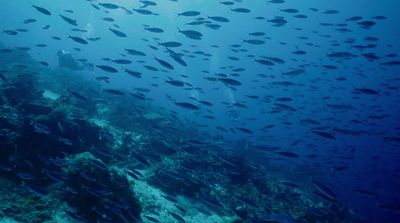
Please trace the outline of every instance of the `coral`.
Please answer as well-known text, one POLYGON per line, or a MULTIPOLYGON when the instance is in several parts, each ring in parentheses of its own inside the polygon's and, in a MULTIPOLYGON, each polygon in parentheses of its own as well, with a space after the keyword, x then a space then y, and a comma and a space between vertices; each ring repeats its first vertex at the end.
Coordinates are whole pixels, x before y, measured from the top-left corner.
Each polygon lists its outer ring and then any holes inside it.
POLYGON ((64 169, 67 177, 65 185, 68 189, 65 195, 65 198, 68 204, 75 209, 80 216, 83 216, 90 221, 95 222, 98 218, 112 219, 117 222, 125 218, 133 222, 140 217, 141 207, 139 202, 132 192, 131 185, 128 181, 125 175, 121 175, 117 169, 109 168, 100 160, 96 158, 88 152, 75 155, 70 161, 70 165, 64 169))
POLYGON ((42 223, 52 218, 53 210, 57 208, 60 204, 62 202, 50 196, 42 197, 36 196, 28 191, 25 187, 17 185, 16 183, 0 178, 0 216, 6 216, 10 218, 14 219, 20 222, 42 223))

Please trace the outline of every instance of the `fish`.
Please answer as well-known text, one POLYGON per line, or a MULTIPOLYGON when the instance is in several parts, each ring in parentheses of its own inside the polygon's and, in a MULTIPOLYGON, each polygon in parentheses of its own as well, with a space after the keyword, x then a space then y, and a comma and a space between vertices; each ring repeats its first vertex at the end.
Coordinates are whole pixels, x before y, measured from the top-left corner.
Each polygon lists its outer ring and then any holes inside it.
POLYGON ((187 37, 191 39, 197 40, 201 40, 203 35, 203 34, 197 31, 191 30, 181 30, 177 29, 179 30, 178 32, 183 34, 187 37))
POLYGON ((219 22, 226 23, 230 21, 230 20, 224 17, 218 16, 209 16, 208 18, 214 21, 219 22))
POLYGON ((95 66, 102 70, 110 73, 117 73, 118 71, 118 70, 110 66, 106 65, 97 65, 95 66))
POLYGON ((71 25, 75 26, 79 25, 77 23, 77 20, 72 19, 68 17, 64 16, 60 14, 60 16, 63 20, 71 25))
POLYGON ((324 138, 331 139, 336 139, 336 137, 330 133, 328 132, 326 132, 314 130, 313 132, 312 130, 313 133, 320 136, 324 138))
POLYGON ((169 41, 169 42, 158 43, 158 45, 161 45, 168 48, 173 48, 182 46, 182 43, 177 42, 173 41, 169 41))
POLYGON ((103 89, 103 91, 109 93, 113 95, 121 96, 126 95, 125 93, 119 90, 113 89, 103 89))
POLYGON ((218 78, 218 80, 219 80, 225 84, 229 86, 241 86, 242 84, 242 83, 236 80, 229 78, 218 78))
POLYGON ((276 65, 274 63, 269 60, 263 59, 255 59, 255 63, 256 62, 263 65, 270 66, 276 65))
POLYGON ((173 54, 175 55, 170 55, 173 60, 179 64, 185 67, 187 66, 187 63, 181 58, 183 57, 173 54))
POLYGON ((51 134, 51 132, 49 128, 49 127, 46 126, 46 125, 39 123, 34 123, 33 128, 34 126, 34 131, 37 133, 47 135, 51 134))
POLYGON ((144 0, 139 1, 144 5, 140 7, 143 8, 150 6, 155 6, 158 4, 152 1, 144 0))
POLYGON ((157 223, 161 222, 160 221, 154 217, 146 215, 143 216, 148 219, 150 221, 157 223))
POLYGON ((72 211, 64 209, 64 211, 67 215, 69 218, 73 219, 73 221, 79 222, 81 223, 88 222, 85 218, 72 211))
POLYGON ((107 9, 116 9, 120 8, 118 5, 110 3, 99 3, 99 5, 107 9))
POLYGON ((169 211, 167 212, 175 219, 179 222, 181 223, 185 223, 186 221, 185 222, 184 218, 177 214, 173 212, 169 211))
POLYGON ((168 69, 173 70, 174 68, 172 65, 164 60, 160 59, 155 57, 154 59, 162 66, 168 69))
POLYGON ((292 14, 297 13, 299 12, 299 10, 291 8, 286 8, 288 9, 281 9, 280 11, 287 13, 294 13, 292 14))
POLYGON ((276 151, 275 153, 282 156, 290 158, 299 158, 300 156, 296 153, 288 151, 276 151))
POLYGON ((86 45, 87 44, 89 43, 84 39, 80 37, 73 36, 69 36, 67 37, 78 43, 86 45))
POLYGON ((131 64, 132 62, 132 61, 125 59, 115 59, 117 60, 113 60, 111 61, 117 64, 131 64))
POLYGON ((253 45, 260 45, 265 44, 265 41, 257 39, 250 39, 248 40, 244 40, 242 41, 253 45))
POLYGON ((364 17, 360 16, 352 16, 354 17, 350 17, 345 20, 347 21, 358 21, 362 19, 364 17))
POLYGON ((387 61, 389 62, 385 62, 381 63, 381 65, 386 66, 400 66, 400 61, 387 61))
POLYGON ((296 76, 303 74, 307 71, 303 69, 295 69, 285 72, 282 73, 283 75, 296 76))
POLYGON ((19 173, 17 173, 17 176, 21 179, 25 181, 27 181, 34 180, 35 178, 31 173, 23 172, 19 173))
POLYGON ((174 86, 182 87, 186 84, 184 82, 176 80, 169 80, 165 81, 165 82, 174 86))
POLYGON ((149 10, 143 9, 134 9, 132 10, 140 14, 145 15, 158 15, 149 10))
POLYGON ((34 23, 38 20, 34 19, 27 19, 22 22, 25 24, 27 24, 34 23))
POLYGON ((88 101, 86 97, 85 97, 79 93, 70 89, 67 89, 70 94, 76 98, 81 100, 85 102, 88 101))
POLYGON ((234 2, 228 1, 223 1, 219 3, 221 3, 221 4, 230 6, 236 4, 234 2))
POLYGON ((126 53, 127 53, 134 56, 146 56, 146 54, 144 52, 133 49, 125 49, 126 53))
POLYGON ((163 29, 154 27, 150 27, 145 25, 144 28, 144 30, 146 30, 153 33, 163 33, 164 31, 163 29))
POLYGON ((60 142, 66 145, 71 146, 73 145, 73 142, 69 139, 61 137, 58 138, 59 142, 60 142))
POLYGON ((389 211, 400 212, 400 203, 396 202, 391 202, 393 203, 383 203, 378 205, 379 208, 384 209, 389 211))
MULTIPOLYGON (((271 222, 288 223, 293 223, 297 222, 290 215, 282 214, 269 214, 267 213, 263 215, 262 218, 261 222, 271 222)), ((270 0, 273 1, 280 1, 278 0, 270 0)))
POLYGON ((336 194, 326 185, 321 183, 314 180, 313 179, 312 183, 314 187, 320 194, 333 201, 336 201, 336 194))
POLYGON ((191 17, 200 15, 201 13, 198 11, 187 11, 179 13, 178 12, 178 17, 181 16, 191 17))
POLYGON ((3 33, 5 33, 9 35, 16 35, 19 33, 17 31, 11 30, 3 30, 3 33))
POLYGON ((379 92, 373 89, 367 88, 356 88, 354 89, 355 91, 356 92, 369 95, 379 95, 379 92))
POLYGON ((0 164, 0 171, 5 172, 12 172, 14 168, 14 167, 9 164, 0 164))
POLYGON ((231 9, 231 11, 241 13, 250 13, 251 11, 249 9, 245 8, 233 8, 235 9, 231 9))
POLYGON ((110 28, 108 29, 117 36, 120 37, 126 37, 128 36, 124 33, 118 30, 117 30, 110 28))
POLYGON ((101 39, 101 37, 90 37, 92 38, 87 38, 88 40, 93 41, 97 41, 101 39))
POLYGON ((253 131, 247 128, 241 127, 236 127, 236 129, 244 133, 251 134, 253 134, 253 131))
POLYGON ((183 108, 190 110, 198 110, 201 108, 191 103, 185 102, 175 102, 175 106, 176 105, 183 108))
POLYGON ((283 17, 276 16, 275 18, 268 20, 268 22, 273 23, 273 26, 279 27, 283 26, 287 23, 287 19, 286 21, 283 17))
POLYGON ((52 14, 50 11, 44 8, 39 6, 33 5, 33 9, 34 8, 39 12, 45 15, 51 16, 52 14))
POLYGON ((47 191, 43 188, 39 186, 31 184, 26 184, 22 186, 26 189, 26 190, 39 197, 46 196, 48 193, 48 191, 47 191))
POLYGON ((141 78, 142 74, 141 72, 135 71, 128 69, 123 70, 130 75, 137 78, 141 78))
POLYGON ((359 25, 363 28, 365 29, 369 29, 375 25, 377 23, 373 21, 362 21, 357 24, 359 25))

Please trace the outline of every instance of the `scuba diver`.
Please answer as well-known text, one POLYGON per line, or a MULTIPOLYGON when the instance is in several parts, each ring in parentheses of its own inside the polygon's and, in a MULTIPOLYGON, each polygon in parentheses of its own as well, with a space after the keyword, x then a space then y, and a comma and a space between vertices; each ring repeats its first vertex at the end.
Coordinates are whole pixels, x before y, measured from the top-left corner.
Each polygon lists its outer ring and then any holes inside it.
POLYGON ((83 70, 84 68, 84 67, 80 65, 76 58, 69 52, 64 50, 59 50, 57 53, 59 63, 59 67, 64 68, 66 68, 74 71, 83 70))

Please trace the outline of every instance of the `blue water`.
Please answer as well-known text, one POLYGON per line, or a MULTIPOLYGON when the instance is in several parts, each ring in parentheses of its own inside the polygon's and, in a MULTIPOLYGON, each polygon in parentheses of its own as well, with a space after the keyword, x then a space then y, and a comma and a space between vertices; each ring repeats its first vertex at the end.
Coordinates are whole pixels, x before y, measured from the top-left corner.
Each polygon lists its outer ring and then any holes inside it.
POLYGON ((260 166, 272 164, 280 167, 277 174, 283 178, 312 189, 311 180, 322 182, 335 192, 338 201, 366 222, 398 222, 400 218, 399 209, 400 115, 400 69, 399 46, 400 32, 399 1, 393 0, 376 1, 372 0, 332 1, 308 0, 304 1, 286 0, 282 3, 267 0, 231 1, 232 5, 225 5, 220 1, 201 0, 153 1, 157 5, 143 8, 156 14, 144 15, 131 9, 138 9, 144 4, 136 0, 116 0, 109 3, 117 5, 119 9, 107 9, 99 4, 105 1, 0 1, 0 31, 15 30, 17 34, 1 32, 0 39, 3 48, 30 47, 29 54, 34 60, 47 62, 46 69, 59 69, 57 51, 65 50, 78 59, 85 59, 84 69, 73 73, 91 81, 106 89, 116 89, 128 92, 137 92, 137 88, 149 89, 144 95, 153 106, 169 113, 173 112, 180 120, 197 129, 211 140, 236 144, 244 142, 250 150, 258 146, 269 147, 262 157, 253 157, 260 166), (180 54, 188 66, 183 66, 173 60, 166 48, 157 44, 169 41, 180 42, 182 46, 170 49, 180 54), (200 40, 190 39, 178 30, 193 30, 203 34, 200 40), (107 65, 117 69, 118 73, 108 73, 95 65, 107 65), (273 150, 290 151, 300 157, 279 156, 273 150), (143 52, 145 56, 128 55, 124 49, 133 49, 143 52), (118 64, 103 58, 131 60, 132 64, 118 64), (281 26, 275 26, 271 20, 277 17, 281 17, 287 22, 281 26), (176 16, 184 11, 199 11, 199 16, 176 16), (125 68, 143 73, 140 79, 126 73, 125 68), (73 26, 62 19, 59 14, 76 20, 78 26, 73 26), (145 30, 143 25, 163 29, 162 34, 145 30), (52 14, 47 16, 35 9, 32 5, 43 7, 52 14), (212 21, 209 16, 219 16, 227 18, 229 22, 212 21), (184 81, 184 86, 173 86, 165 81, 172 80, 184 81), (193 109, 178 106, 180 102, 191 103, 199 108, 193 109), (173 69, 164 67, 153 58, 161 59, 172 65, 173 69), (68 37, 75 36, 86 40, 89 44, 81 44, 68 37), (391 210, 380 206, 390 203, 397 204, 397 210, 391 210), (196 25, 186 24, 201 18, 209 23, 196 25), (108 76, 110 83, 96 81, 97 76, 108 76), (123 32, 127 37, 118 37, 109 28, 123 32), (250 9, 248 13, 235 12, 236 7, 250 9), (225 78, 237 80, 240 84, 224 83, 225 78), (262 59, 273 63, 266 66, 256 61, 262 59), (247 40, 262 40, 262 44, 251 44, 247 40), (373 195, 359 194, 357 189, 368 191, 373 195), (147 70, 144 65, 154 66, 158 71, 147 70), (213 29, 206 24, 218 24, 221 28, 213 29), (36 19, 33 23, 23 24, 26 19, 36 19), (370 26, 361 24, 366 21, 375 22, 370 26), (102 37, 97 41, 87 40, 96 37, 102 37), (302 69, 295 75, 288 72, 302 69), (113 22, 105 21, 105 17, 112 18, 113 22), (271 57, 283 60, 280 64, 271 57), (75 27, 86 32, 73 31, 75 27), (258 35, 248 35, 255 32, 263 32, 258 35), (293 13, 284 9, 297 9, 293 13), (206 105, 200 101, 208 102, 213 105, 206 105), (47 44, 39 48, 37 44, 47 44), (281 82, 291 82, 288 86, 281 82), (351 21, 356 16, 362 17, 351 21))

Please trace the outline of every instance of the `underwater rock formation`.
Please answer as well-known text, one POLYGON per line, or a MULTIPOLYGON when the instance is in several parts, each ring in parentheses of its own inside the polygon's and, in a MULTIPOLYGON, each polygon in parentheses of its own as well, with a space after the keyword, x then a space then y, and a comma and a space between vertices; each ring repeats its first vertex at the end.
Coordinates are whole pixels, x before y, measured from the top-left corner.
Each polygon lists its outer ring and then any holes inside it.
MULTIPOLYGON (((7 70, 5 74, 7 81, 1 83, 0 96, 1 107, 0 122, 2 129, 0 135, 0 176, 2 188, 0 198, 0 216, 23 222, 50 222, 65 219, 72 221, 95 223, 100 222, 255 222, 350 222, 351 216, 348 210, 336 201, 323 200, 300 185, 283 181, 269 172, 266 166, 257 164, 247 153, 247 144, 222 146, 205 137, 200 136, 197 131, 143 102, 130 99, 105 100, 109 95, 103 93, 97 86, 88 84, 90 89, 76 92, 76 77, 58 76, 51 70, 34 67, 17 76, 10 75, 21 70, 16 67, 7 70), (61 85, 58 78, 64 80, 61 85)), ((82 78, 81 85, 87 80, 82 78)))

